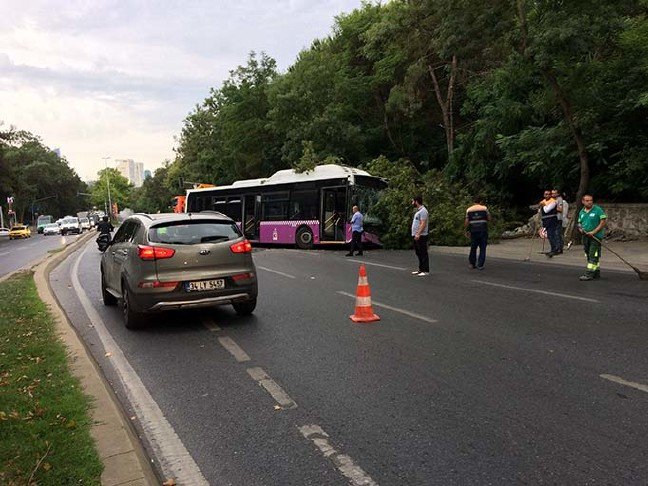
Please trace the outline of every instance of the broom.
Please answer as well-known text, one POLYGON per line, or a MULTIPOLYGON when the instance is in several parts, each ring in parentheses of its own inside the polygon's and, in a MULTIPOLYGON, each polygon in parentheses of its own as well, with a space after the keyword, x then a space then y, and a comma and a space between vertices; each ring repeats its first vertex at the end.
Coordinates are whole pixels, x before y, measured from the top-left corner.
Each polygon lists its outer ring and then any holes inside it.
POLYGON ((627 261, 620 255, 613 250, 601 240, 594 236, 590 237, 600 244, 607 250, 616 256, 624 263, 634 270, 638 275, 640 280, 648 280, 648 272, 640 270, 631 264, 627 261))

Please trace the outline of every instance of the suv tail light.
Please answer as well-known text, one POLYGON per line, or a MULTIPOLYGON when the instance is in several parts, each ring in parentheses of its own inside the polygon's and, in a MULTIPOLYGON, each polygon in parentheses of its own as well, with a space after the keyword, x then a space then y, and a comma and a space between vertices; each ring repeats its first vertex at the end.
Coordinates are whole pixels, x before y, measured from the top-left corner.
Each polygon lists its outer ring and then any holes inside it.
POLYGON ((138 255, 142 260, 147 261, 163 259, 171 258, 175 254, 175 250, 169 248, 153 246, 138 245, 138 255))
POLYGON ((231 251, 234 253, 250 253, 252 250, 252 246, 250 242, 246 239, 242 241, 234 244, 230 246, 231 251))

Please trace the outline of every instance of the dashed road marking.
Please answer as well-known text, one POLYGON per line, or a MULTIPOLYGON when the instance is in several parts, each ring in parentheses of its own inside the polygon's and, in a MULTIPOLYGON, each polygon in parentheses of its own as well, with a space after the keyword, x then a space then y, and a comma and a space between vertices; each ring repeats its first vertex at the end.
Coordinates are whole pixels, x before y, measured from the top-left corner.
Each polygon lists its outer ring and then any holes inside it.
POLYGON ((0 253, 0 256, 3 256, 13 253, 12 251, 7 251, 9 252, 4 252, 0 253))
POLYGON ((295 279, 296 277, 292 275, 279 271, 264 267, 261 266, 257 266, 256 268, 269 272, 277 274, 288 278, 295 279))
POLYGON ((346 259, 346 262, 347 261, 364 264, 367 265, 379 267, 386 268, 403 271, 407 269, 405 267, 401 267, 384 264, 376 263, 363 260, 353 259, 346 259))
POLYGON ((103 320, 92 304, 79 281, 78 275, 80 262, 91 246, 87 245, 85 250, 77 258, 71 270, 72 283, 81 304, 94 327, 105 351, 110 353, 110 360, 119 377, 131 405, 152 447, 154 455, 159 463, 165 477, 173 477, 181 484, 187 484, 205 486, 209 484, 171 425, 167 420, 159 406, 152 397, 116 342, 108 330, 103 320))
POLYGON ((230 337, 225 336, 223 337, 219 337, 218 340, 223 347, 239 362, 243 362, 250 361, 250 358, 245 351, 236 344, 230 337))
POLYGON ((487 285, 514 290, 536 293, 544 295, 548 295, 561 298, 583 301, 586 302, 599 303, 599 300, 567 294, 536 289, 530 289, 528 288, 511 286, 497 283, 480 280, 470 280, 473 282, 478 283, 483 285, 487 285))
POLYGON ((282 408, 287 409, 297 408, 297 404, 275 381, 271 379, 261 367, 247 368, 248 374, 264 388, 282 408))
MULTIPOLYGON (((406 315, 410 317, 430 323, 437 323, 438 321, 429 317, 418 314, 410 311, 385 304, 372 300, 372 306, 383 308, 406 315)), ((353 298, 355 299, 357 297, 355 295, 347 292, 341 291, 337 291, 338 294, 353 298)))
POLYGON ((212 319, 207 319, 207 318, 203 320, 203 323, 204 327, 211 331, 215 332, 219 332, 223 329, 220 327, 211 320, 212 319))
POLYGON ((351 457, 347 455, 339 453, 329 442, 330 437, 319 425, 306 425, 298 428, 302 435, 307 439, 311 440, 321 452, 323 456, 331 460, 338 470, 347 478, 353 486, 377 486, 377 484, 360 466, 356 465, 351 457))
POLYGON ((613 375, 605 374, 601 374, 600 377, 607 380, 620 384, 637 389, 644 392, 648 393, 648 385, 643 384, 626 380, 620 377, 613 375))

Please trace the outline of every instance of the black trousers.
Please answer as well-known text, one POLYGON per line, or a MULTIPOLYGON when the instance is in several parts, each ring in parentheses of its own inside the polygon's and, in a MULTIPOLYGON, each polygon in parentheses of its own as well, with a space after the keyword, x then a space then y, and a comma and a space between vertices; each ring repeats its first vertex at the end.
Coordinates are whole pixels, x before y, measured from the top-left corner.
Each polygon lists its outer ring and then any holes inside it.
POLYGON ((471 245, 469 257, 469 261, 470 265, 476 265, 479 267, 483 267, 485 262, 486 254, 486 249, 488 241, 488 232, 482 231, 478 232, 471 233, 471 245), (479 256, 477 260, 477 248, 479 248, 479 256))
POLYGON ((353 254, 354 250, 358 252, 358 254, 362 254, 363 252, 362 237, 362 232, 356 231, 352 231, 351 247, 348 253, 353 254))
POLYGON ((428 243, 428 235, 421 235, 418 240, 413 239, 415 253, 418 258, 419 264, 419 272, 429 272, 429 266, 428 243))
POLYGON ((557 218, 550 218, 543 220, 543 225, 546 229, 547 235, 550 245, 550 251, 554 253, 560 251, 560 245, 558 239, 557 230, 558 222, 557 218))

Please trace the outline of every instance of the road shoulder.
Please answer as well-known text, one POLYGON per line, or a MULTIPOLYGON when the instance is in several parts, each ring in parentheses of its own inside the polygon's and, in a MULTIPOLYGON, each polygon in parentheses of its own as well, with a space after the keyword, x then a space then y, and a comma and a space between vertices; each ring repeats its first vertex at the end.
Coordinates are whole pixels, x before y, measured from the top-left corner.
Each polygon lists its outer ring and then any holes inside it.
POLYGON ((141 445, 119 405, 117 400, 94 361, 77 334, 55 297, 49 282, 49 273, 76 250, 88 242, 92 238, 81 238, 60 252, 46 259, 35 269, 34 278, 40 298, 49 308, 55 321, 59 334, 69 351, 70 370, 80 381, 86 394, 93 398, 94 406, 90 412, 94 423, 91 432, 96 444, 99 455, 104 465, 101 481, 103 486, 132 485, 152 485, 160 483, 153 470, 141 445))

